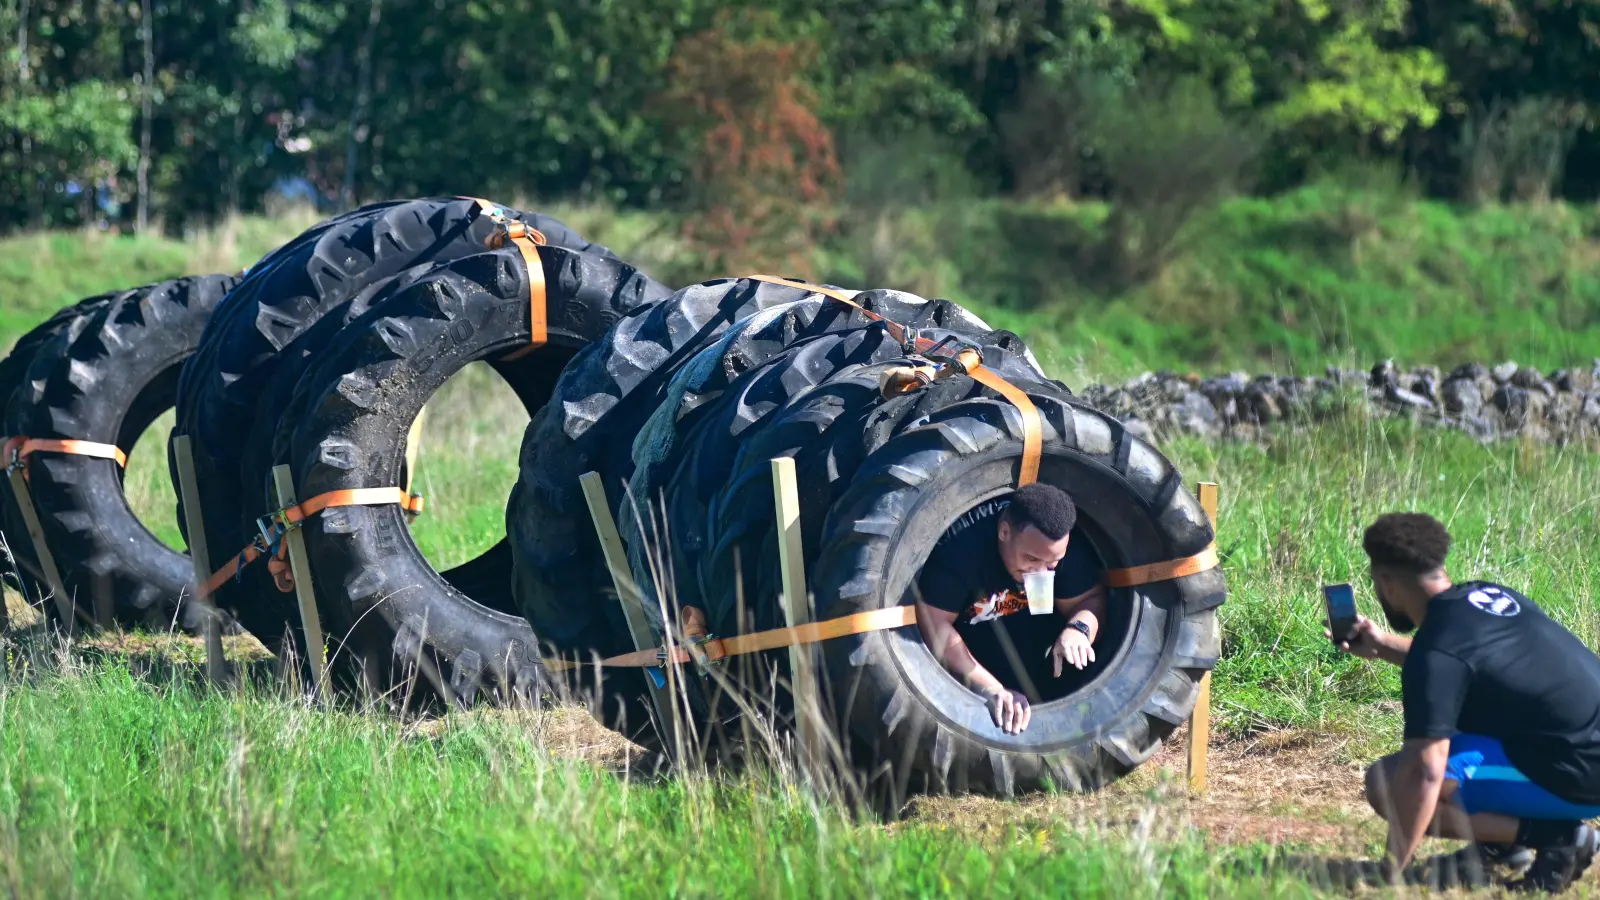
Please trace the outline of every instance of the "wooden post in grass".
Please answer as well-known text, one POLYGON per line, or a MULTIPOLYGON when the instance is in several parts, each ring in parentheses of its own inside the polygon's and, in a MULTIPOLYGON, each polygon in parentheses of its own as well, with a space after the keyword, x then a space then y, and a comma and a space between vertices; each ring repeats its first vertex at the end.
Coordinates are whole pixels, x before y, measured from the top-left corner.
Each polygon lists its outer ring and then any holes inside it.
POLYGON ((424 404, 410 428, 407 440, 405 453, 406 467, 406 479, 404 487, 407 494, 411 493, 416 474, 425 419, 428 407, 424 404))
POLYGON ((45 540, 45 535, 30 493, 24 469, 18 465, 9 470, 9 481, 48 587, 54 595, 55 602, 64 627, 71 631, 75 614, 75 608, 65 589, 63 580, 45 540))
POLYGON ((207 674, 210 681, 220 687, 227 683, 228 677, 221 636, 219 615, 210 597, 201 595, 200 588, 210 577, 213 570, 207 542, 194 463, 192 441, 189 435, 178 435, 173 437, 173 445, 181 504, 188 535, 188 541, 194 576, 194 588, 193 599, 201 611, 207 659, 207 674))
MULTIPOLYGON (((1205 792, 1207 785, 1207 758, 1210 730, 1210 702, 1211 672, 1207 671, 1200 681, 1196 702, 1191 718, 1187 744, 1188 778, 1190 789, 1197 792, 1205 792)), ((1218 513, 1218 484, 1209 482, 1201 482, 1197 484, 1198 499, 1209 518, 1215 533, 1218 513)))
MULTIPOLYGON (((779 457, 771 460, 776 518, 779 534, 779 551, 783 590, 782 603, 787 625, 791 628, 811 623, 814 616, 805 576, 797 480, 793 457, 779 457)), ((816 706, 818 697, 813 648, 809 645, 791 645, 790 650, 791 672, 791 688, 795 706, 797 735, 801 749, 802 767, 821 760, 816 706)))
MULTIPOLYGON (((314 687, 320 694, 323 690, 325 677, 326 653, 324 638, 316 605, 310 566, 303 531, 299 527, 288 529, 285 536, 300 614, 313 671, 314 687)), ((280 509, 286 509, 297 504, 291 470, 288 465, 279 465, 272 468, 280 509)))
MULTIPOLYGON (((646 613, 642 592, 633 579, 621 538, 610 510, 601 476, 598 472, 590 471, 579 477, 596 532, 636 650, 644 651, 656 647, 655 636, 646 613)), ((677 712, 670 689, 666 683, 658 685, 649 672, 644 672, 659 720, 668 731, 665 743, 676 753, 679 746, 677 712)))

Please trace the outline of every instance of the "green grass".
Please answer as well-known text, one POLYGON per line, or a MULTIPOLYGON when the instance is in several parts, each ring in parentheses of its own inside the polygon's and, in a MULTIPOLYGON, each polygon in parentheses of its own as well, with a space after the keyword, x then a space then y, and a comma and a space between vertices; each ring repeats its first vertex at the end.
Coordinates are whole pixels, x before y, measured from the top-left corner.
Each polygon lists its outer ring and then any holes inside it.
POLYGON ((0 881, 14 897, 257 896, 261 895, 430 896, 561 894, 608 897, 699 896, 931 896, 1234 897, 1305 896, 1308 891, 1284 879, 1235 881, 1226 855, 1209 854, 1196 842, 1032 821, 985 839, 925 821, 890 830, 849 820, 775 776, 742 782, 695 778, 654 786, 631 783, 589 765, 555 759, 542 747, 538 727, 522 720, 470 715, 430 734, 379 717, 311 709, 258 688, 227 698, 180 685, 154 687, 113 663, 67 673, 48 671, 0 682, 0 881))

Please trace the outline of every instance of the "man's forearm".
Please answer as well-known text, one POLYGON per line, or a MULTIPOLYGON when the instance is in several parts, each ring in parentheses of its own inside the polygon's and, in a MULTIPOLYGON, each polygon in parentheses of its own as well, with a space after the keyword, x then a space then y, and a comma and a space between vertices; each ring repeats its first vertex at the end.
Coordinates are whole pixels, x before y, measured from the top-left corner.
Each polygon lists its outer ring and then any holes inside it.
POLYGON ((1385 634, 1380 644, 1380 658, 1394 665, 1399 666, 1403 665, 1412 643, 1412 638, 1395 634, 1385 634))
POLYGON ((924 633, 925 639, 941 664, 966 687, 990 693, 1003 689, 1003 685, 976 660, 960 634, 952 627, 933 626, 924 633))
POLYGON ((1004 690, 1004 685, 980 663, 974 657, 959 634, 952 632, 953 642, 946 647, 946 653, 943 661, 946 668, 968 688, 986 694, 1004 690))

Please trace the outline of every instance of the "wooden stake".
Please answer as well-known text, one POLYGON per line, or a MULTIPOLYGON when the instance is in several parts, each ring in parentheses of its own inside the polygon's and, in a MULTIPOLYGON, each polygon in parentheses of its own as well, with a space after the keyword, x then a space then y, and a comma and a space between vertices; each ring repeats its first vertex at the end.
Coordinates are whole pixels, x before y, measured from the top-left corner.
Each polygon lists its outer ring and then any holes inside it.
POLYGON ((410 495, 415 478, 423 434, 424 424, 428 408, 424 405, 411 425, 408 435, 405 454, 406 464, 406 478, 404 487, 406 492, 410 495))
POLYGON ((9 470, 9 482, 33 545, 36 556, 44 573, 47 585, 53 594, 58 612, 65 627, 70 631, 76 613, 75 606, 67 594, 62 577, 46 542, 44 532, 31 496, 24 471, 20 466, 9 470))
MULTIPOLYGON (((656 639, 644 606, 643 594, 633 578, 620 535, 610 511, 601 475, 591 470, 579 478, 609 572, 618 595, 635 648, 642 651, 657 647, 656 639)), ((644 672, 650 686, 652 699, 659 719, 672 733, 664 736, 675 752, 679 748, 677 710, 668 686, 664 683, 659 687, 649 672, 644 672)))
POLYGON ((189 435, 178 435, 173 437, 173 445, 181 504, 188 533, 188 541, 194 576, 194 601, 202 611, 204 641, 207 655, 207 675, 211 682, 220 687, 227 683, 229 675, 220 632, 220 617, 211 598, 200 594, 199 587, 209 579, 213 569, 207 543, 194 462, 192 442, 189 435))
MULTIPOLYGON (((797 480, 794 461, 790 456, 771 459, 775 508, 779 533, 779 550, 783 591, 782 602, 787 626, 794 627, 811 623, 814 617, 811 599, 806 586, 797 480)), ((816 706, 818 697, 813 648, 809 645, 790 646, 792 683, 791 687, 795 703, 797 733, 804 760, 821 760, 816 706)))
MULTIPOLYGON (((1210 728, 1210 716, 1211 672, 1207 671, 1200 681, 1196 703, 1191 717, 1187 749, 1189 784, 1192 791, 1205 792, 1207 785, 1207 762, 1210 728)), ((1218 484, 1209 482, 1200 482, 1197 486, 1197 493, 1200 504, 1207 514, 1215 533, 1218 510, 1218 484)))
MULTIPOLYGON (((285 536, 303 628, 313 669, 314 687, 320 694, 324 688, 326 657, 324 638, 316 605, 310 566, 302 529, 297 527, 288 530, 285 536)), ((297 503, 291 470, 288 465, 274 466, 273 473, 280 508, 289 508, 297 503)))

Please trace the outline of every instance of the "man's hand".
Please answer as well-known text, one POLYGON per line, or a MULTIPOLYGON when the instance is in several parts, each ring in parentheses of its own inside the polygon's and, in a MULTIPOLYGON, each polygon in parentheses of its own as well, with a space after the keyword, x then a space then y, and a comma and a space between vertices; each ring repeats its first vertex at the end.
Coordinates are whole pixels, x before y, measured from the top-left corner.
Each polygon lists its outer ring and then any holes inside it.
MULTIPOLYGON (((1338 650, 1361 658, 1376 659, 1381 657, 1384 646, 1386 633, 1379 628, 1376 623, 1364 616, 1358 615, 1351 639, 1337 643, 1338 650)), ((1330 628, 1324 628, 1324 635, 1331 640, 1333 635, 1330 628)))
POLYGON ((1060 677, 1064 671, 1063 662, 1070 663, 1081 670, 1096 659, 1089 637, 1076 628, 1066 627, 1062 631, 1048 652, 1053 661, 1053 677, 1060 677))
POLYGON ((1026 696, 1019 692, 1002 688, 987 695, 987 705, 994 723, 1008 734, 1017 734, 1026 729, 1031 720, 1031 707, 1026 696))
MULTIPOLYGON (((1361 658, 1380 659, 1398 666, 1403 664, 1411 646, 1412 638, 1387 632, 1372 620, 1358 614, 1353 639, 1336 644, 1339 650, 1361 658)), ((1331 631, 1326 627, 1323 634, 1331 640, 1331 631)))

